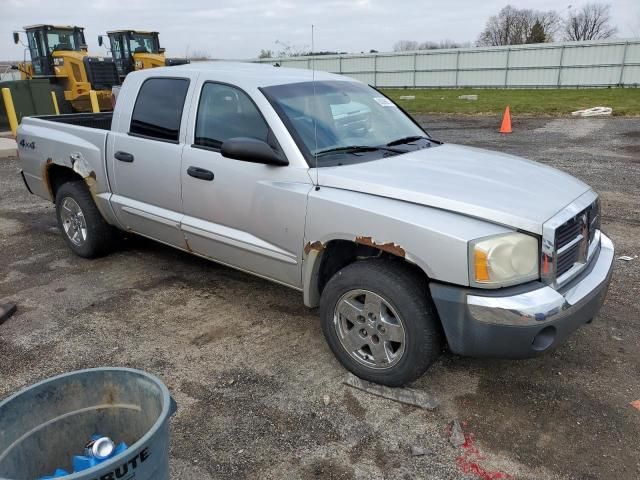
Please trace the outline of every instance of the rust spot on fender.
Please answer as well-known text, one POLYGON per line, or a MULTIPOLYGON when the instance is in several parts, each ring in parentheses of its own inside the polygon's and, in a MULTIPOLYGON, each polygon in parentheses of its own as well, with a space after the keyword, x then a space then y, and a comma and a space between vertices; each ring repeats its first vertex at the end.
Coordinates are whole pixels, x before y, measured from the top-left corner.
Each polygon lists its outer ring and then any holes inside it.
POLYGON ((318 241, 314 241, 316 242, 309 242, 305 245, 304 250, 305 255, 309 255, 309 253, 313 250, 320 252, 324 250, 325 246, 322 242, 318 241))
POLYGON ((355 238, 356 243, 372 247, 391 254, 396 256, 404 258, 406 255, 406 251, 401 246, 391 242, 382 243, 378 243, 371 237, 359 236, 355 238))

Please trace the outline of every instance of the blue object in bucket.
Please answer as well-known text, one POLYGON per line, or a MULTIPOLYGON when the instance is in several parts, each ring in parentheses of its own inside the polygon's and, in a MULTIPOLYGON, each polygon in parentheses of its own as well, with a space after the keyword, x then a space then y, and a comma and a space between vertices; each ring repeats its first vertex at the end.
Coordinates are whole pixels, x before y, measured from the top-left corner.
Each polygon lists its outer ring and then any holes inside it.
MULTIPOLYGON (((99 459, 82 455, 73 455, 73 463, 74 473, 82 471, 95 466, 125 451, 129 447, 122 441, 114 450, 111 455, 103 459, 99 459)), ((97 440, 103 437, 103 435, 95 434, 91 436, 91 440, 97 440)))
POLYGON ((53 479, 70 475, 70 473, 62 469, 58 468, 53 474, 52 476, 45 476, 40 478, 40 480, 46 480, 53 479))
MULTIPOLYGON (((75 473, 91 468, 127 450, 128 446, 122 441, 113 451, 109 456, 103 459, 99 459, 92 457, 81 455, 74 455, 72 459, 73 468, 75 473)), ((70 475, 70 473, 62 469, 58 468, 54 473, 53 476, 45 476, 40 478, 39 480, 46 480, 53 479, 70 475)), ((95 434, 91 436, 91 440, 97 440, 103 437, 103 435, 95 434)))

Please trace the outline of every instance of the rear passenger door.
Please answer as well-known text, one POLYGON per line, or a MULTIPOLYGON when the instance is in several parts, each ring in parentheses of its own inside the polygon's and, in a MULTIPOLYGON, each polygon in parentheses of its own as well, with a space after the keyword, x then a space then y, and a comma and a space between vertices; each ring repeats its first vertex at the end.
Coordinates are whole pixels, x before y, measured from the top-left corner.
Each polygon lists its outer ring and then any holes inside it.
POLYGON ((190 248, 197 253, 227 264, 294 287, 301 286, 301 260, 307 195, 312 187, 306 168, 287 166, 274 166, 226 158, 221 155, 220 148, 225 140, 236 137, 248 137, 266 141, 273 149, 281 151, 278 142, 254 100, 244 91, 236 86, 213 82, 205 82, 197 88, 198 101, 192 102, 197 109, 194 123, 189 130, 189 144, 185 146, 182 159, 183 209, 182 227, 190 248))
MULTIPOLYGON (((184 237, 180 230, 182 214, 181 183, 180 179, 181 157, 184 141, 186 117, 184 106, 190 95, 190 79, 184 78, 155 77, 145 79, 139 89, 130 118, 118 118, 119 127, 110 137, 110 144, 107 151, 113 193, 111 200, 116 215, 125 228, 171 245, 186 248, 184 237)), ((133 101, 133 98, 119 98, 119 102, 133 101)))

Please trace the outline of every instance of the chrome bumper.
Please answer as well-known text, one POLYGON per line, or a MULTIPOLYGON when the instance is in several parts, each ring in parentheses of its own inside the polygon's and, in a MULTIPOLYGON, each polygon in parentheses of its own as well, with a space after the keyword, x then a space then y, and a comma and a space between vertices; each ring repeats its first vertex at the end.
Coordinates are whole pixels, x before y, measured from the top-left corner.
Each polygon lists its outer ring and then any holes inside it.
POLYGON ((599 250, 585 270, 565 286, 557 290, 538 282, 531 284, 494 291, 481 291, 477 289, 467 289, 432 283, 431 290, 452 351, 463 355, 521 358, 535 355, 560 343, 575 330, 595 316, 603 303, 612 272, 614 256, 614 245, 608 237, 602 233, 599 250))

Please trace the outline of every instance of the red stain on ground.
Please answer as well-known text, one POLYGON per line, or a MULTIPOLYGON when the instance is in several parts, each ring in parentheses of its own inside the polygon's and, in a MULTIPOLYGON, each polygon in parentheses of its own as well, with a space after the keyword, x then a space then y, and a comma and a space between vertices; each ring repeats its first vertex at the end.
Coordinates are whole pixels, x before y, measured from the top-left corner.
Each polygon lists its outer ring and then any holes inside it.
POLYGON ((630 405, 635 408, 639 410, 640 410, 640 400, 636 400, 632 402, 631 401, 630 405))
POLYGON ((472 433, 464 433, 465 442, 462 446, 463 452, 456 460, 457 465, 462 472, 466 474, 472 474, 482 480, 510 480, 514 478, 512 475, 499 471, 488 471, 477 463, 484 458, 478 448, 475 445, 475 439, 472 433))

